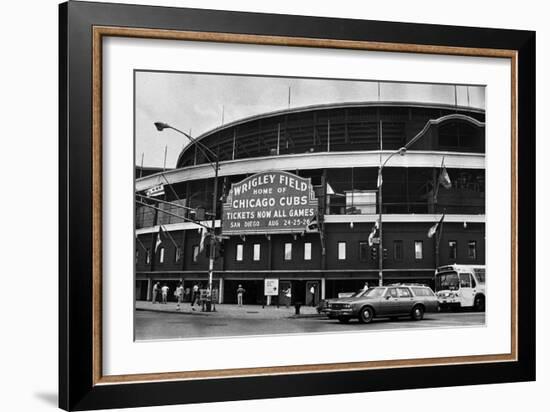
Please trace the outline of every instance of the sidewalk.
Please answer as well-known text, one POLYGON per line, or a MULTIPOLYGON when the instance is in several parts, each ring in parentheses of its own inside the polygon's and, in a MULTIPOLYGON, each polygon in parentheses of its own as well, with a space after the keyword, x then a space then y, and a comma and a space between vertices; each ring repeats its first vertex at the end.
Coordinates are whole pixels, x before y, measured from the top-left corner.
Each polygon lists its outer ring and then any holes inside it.
POLYGON ((322 317, 317 312, 316 307, 304 306, 300 307, 300 315, 295 315, 295 309, 293 305, 288 308, 284 306, 267 306, 263 307, 260 305, 247 305, 239 306, 235 304, 215 304, 216 312, 202 312, 201 307, 196 305, 193 307, 188 303, 183 303, 177 312, 175 302, 169 302, 166 304, 154 303, 143 301, 136 301, 136 310, 172 313, 196 316, 206 316, 230 318, 235 318, 274 319, 314 317, 322 317))

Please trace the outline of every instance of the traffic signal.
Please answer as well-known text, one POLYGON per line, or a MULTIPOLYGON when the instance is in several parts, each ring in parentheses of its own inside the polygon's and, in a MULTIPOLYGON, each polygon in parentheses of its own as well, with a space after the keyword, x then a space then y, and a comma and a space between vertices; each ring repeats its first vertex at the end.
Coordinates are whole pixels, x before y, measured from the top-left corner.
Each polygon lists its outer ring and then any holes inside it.
POLYGON ((194 210, 194 220, 202 221, 205 220, 206 215, 206 211, 205 208, 201 207, 199 207, 194 210))
POLYGON ((378 247, 371 247, 370 252, 371 258, 373 261, 377 261, 378 259, 378 247))
POLYGON ((217 251, 216 258, 223 258, 224 256, 225 251, 224 250, 224 245, 222 241, 218 241, 217 244, 217 251))
POLYGON ((385 247, 383 250, 383 258, 385 261, 388 257, 388 251, 385 247))

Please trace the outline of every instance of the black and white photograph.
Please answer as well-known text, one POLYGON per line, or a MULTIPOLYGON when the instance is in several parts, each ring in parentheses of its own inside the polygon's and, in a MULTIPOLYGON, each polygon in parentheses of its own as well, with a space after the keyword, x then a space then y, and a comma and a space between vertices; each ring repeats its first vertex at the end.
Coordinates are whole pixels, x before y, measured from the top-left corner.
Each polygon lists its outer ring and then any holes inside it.
POLYGON ((486 140, 485 85, 468 84, 409 83, 385 81, 134 70, 135 219, 135 297, 134 336, 136 341, 392 330, 485 327, 487 299, 485 261, 486 240, 485 155, 486 140))

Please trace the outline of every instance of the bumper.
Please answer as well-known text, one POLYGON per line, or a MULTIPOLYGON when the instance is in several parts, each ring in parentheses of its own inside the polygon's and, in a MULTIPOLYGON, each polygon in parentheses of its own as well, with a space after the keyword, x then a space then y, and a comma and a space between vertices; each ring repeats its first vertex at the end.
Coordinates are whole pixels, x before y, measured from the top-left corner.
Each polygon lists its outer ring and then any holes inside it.
POLYGON ((347 317, 351 317, 356 315, 351 308, 349 309, 327 309, 323 310, 323 314, 324 313, 330 318, 347 317))
POLYGON ((439 304, 439 308, 442 310, 453 308, 460 308, 461 306, 460 301, 459 301, 455 299, 440 299, 438 300, 439 304))

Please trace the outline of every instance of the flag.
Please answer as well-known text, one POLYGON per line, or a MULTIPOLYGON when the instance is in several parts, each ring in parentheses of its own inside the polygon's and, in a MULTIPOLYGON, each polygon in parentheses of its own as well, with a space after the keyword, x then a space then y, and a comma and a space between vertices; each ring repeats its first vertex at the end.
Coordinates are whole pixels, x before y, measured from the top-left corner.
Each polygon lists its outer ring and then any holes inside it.
POLYGON ((368 237, 368 243, 369 247, 372 247, 374 243, 374 237, 378 228, 378 226, 377 221, 373 226, 371 232, 368 237))
POLYGON ((334 195, 335 193, 333 189, 329 183, 327 183, 326 186, 326 194, 329 195, 334 195))
POLYGON ((445 167, 446 166, 443 166, 439 176, 439 184, 440 184, 446 189, 450 189, 452 186, 452 184, 448 173, 445 167))
POLYGON ((440 220, 437 222, 431 227, 430 228, 427 235, 429 237, 427 238, 432 238, 439 228, 439 227, 443 222, 445 214, 443 214, 440 220))
POLYGON ((378 173, 377 184, 377 188, 380 188, 382 186, 383 182, 382 176, 382 172, 381 168, 379 168, 378 173))
POLYGON ((319 228, 319 226, 317 218, 317 214, 315 214, 308 222, 306 226, 305 232, 313 232, 318 230, 319 228))
POLYGON ((207 233, 207 229, 205 227, 201 227, 200 231, 201 235, 199 247, 199 252, 202 252, 204 249, 205 241, 207 233))
POLYGON ((163 227, 159 226, 159 231, 157 235, 157 238, 155 246, 155 253, 156 253, 158 248, 162 242, 161 234, 162 232, 162 228, 163 227))

